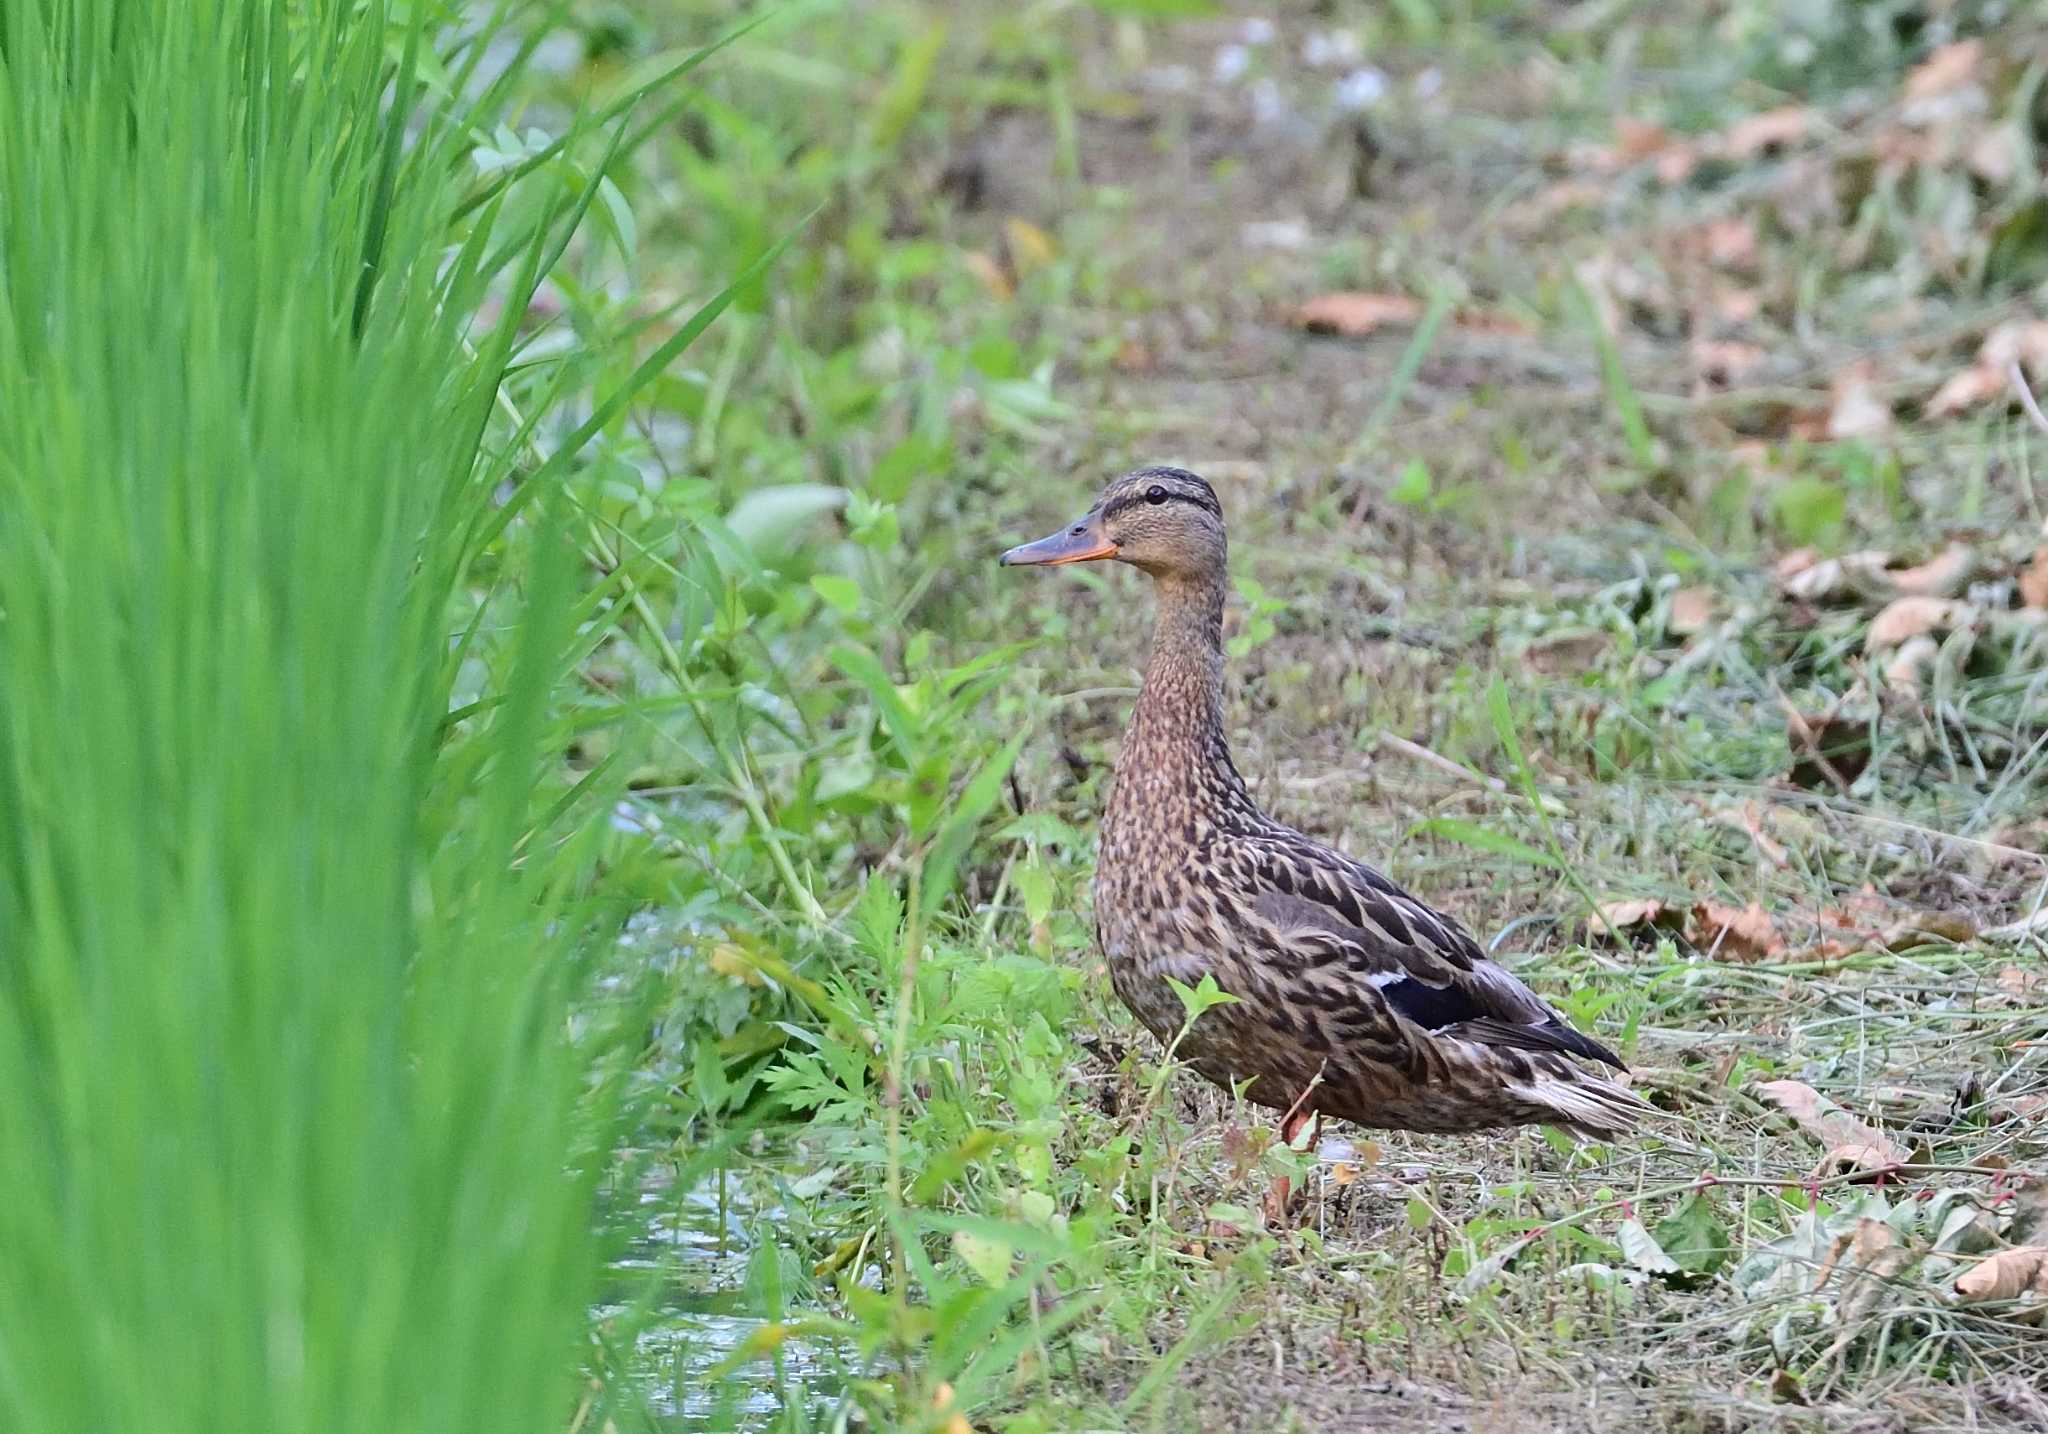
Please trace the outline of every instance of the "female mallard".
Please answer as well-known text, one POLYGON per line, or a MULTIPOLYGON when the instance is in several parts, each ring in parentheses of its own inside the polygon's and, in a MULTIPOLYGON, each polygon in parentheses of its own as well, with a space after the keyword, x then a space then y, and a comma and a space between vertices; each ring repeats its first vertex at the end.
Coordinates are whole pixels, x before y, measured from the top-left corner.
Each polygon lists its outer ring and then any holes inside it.
POLYGON ((1103 821, 1094 892, 1098 936, 1117 995, 1151 1032, 1169 1041, 1184 1022, 1183 1009, 1167 978, 1193 986, 1206 974, 1237 1000, 1210 1008, 1190 1028, 1179 1050, 1197 1071, 1220 1086, 1250 1080, 1249 1100, 1288 1112, 1288 1137, 1314 1112, 1372 1127, 1443 1133, 1542 1123, 1595 1139, 1625 1132, 1647 1105, 1569 1058, 1582 1057, 1624 1068, 1608 1047, 1573 1029, 1516 977, 1486 956, 1462 928, 1369 867, 1266 816, 1255 806, 1229 756, 1222 711, 1222 635, 1227 549, 1221 506, 1207 482, 1186 470, 1154 466, 1117 478, 1083 518, 1063 531, 1003 554, 1003 565, 1052 565, 1113 558, 1145 570, 1157 584, 1158 608, 1151 652, 1103 821))

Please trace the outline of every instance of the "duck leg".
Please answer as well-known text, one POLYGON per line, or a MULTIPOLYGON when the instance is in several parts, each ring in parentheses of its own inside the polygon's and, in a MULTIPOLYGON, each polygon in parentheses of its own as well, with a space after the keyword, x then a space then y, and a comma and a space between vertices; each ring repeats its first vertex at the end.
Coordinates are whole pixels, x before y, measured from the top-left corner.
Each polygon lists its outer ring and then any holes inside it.
MULTIPOLYGON (((1281 1140, 1288 1148, 1294 1148, 1300 1133, 1314 1121, 1306 1148, 1314 1149, 1320 1136, 1320 1112, 1305 1108, 1310 1092, 1305 1091, 1283 1117, 1280 1129, 1281 1140)), ((1273 1177, 1263 1203, 1268 1229, 1283 1228, 1287 1223, 1287 1213, 1291 1195, 1291 1181, 1285 1174, 1273 1177)))

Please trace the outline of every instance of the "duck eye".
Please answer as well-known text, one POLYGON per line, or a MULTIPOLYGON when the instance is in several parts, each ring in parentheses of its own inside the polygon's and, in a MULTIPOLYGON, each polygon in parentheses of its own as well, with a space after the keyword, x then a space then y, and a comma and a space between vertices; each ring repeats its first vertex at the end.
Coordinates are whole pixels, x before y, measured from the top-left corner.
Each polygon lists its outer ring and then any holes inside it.
POLYGON ((1157 505, 1165 503, 1169 497, 1167 490, 1158 485, 1153 485, 1146 491, 1145 499, 1149 504, 1157 505))

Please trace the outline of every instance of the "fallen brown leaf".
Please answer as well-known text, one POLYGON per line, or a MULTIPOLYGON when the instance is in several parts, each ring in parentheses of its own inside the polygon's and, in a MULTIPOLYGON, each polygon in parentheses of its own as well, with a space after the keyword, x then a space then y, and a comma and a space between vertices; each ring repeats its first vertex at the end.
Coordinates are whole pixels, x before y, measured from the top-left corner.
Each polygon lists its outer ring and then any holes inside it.
POLYGON ((1966 155, 1966 162, 1970 171, 1989 185, 2001 187, 2011 182, 2018 173, 2022 160, 2028 149, 2028 140, 2017 124, 2000 124, 1983 130, 1970 142, 1966 155))
POLYGON ((1903 88, 1903 95, 1908 101, 1929 99, 1960 87, 1972 81, 1983 50, 1982 41, 1975 39, 1968 39, 1939 46, 1923 61, 1908 72, 1903 88))
POLYGON ((1848 1113, 1805 1083, 1793 1080, 1778 1080, 1757 1086, 1758 1095, 1785 1112, 1804 1132, 1824 1146, 1823 1167, 1827 1169, 1873 1171, 1910 1161, 1911 1153, 1884 1134, 1848 1113))
POLYGON ((1897 648, 1882 670, 1883 681, 1888 690, 1908 700, 1917 702, 1922 697, 1922 679, 1938 655, 1940 648, 1938 641, 1930 635, 1922 634, 1908 639, 1897 648))
POLYGON ((1783 556, 1774 569, 1781 590, 1788 596, 1810 602, 1890 591, 1889 568, 1890 554, 1882 550, 1865 550, 1831 558, 1822 558, 1815 549, 1801 547, 1783 556))
POLYGON ((1535 331, 1530 324, 1512 314, 1476 309, 1459 309, 1452 314, 1452 322, 1464 332, 1510 337, 1531 337, 1535 331))
POLYGON ((2022 603, 2026 606, 2038 609, 2048 609, 2048 545, 2038 548, 2031 561, 2019 574, 2017 584, 2022 603))
POLYGON ((2007 382, 2002 373, 1979 364, 1974 364, 1945 380, 1928 402, 1925 411, 1928 417, 1950 417, 1986 403, 2006 390, 2007 382))
POLYGON ((1866 634, 1865 648, 1867 652, 1896 647, 1917 636, 1972 626, 1978 618, 1978 611, 1972 604, 1956 599, 1921 596, 1905 596, 1894 599, 1872 619, 1866 634))
POLYGON ((1673 142, 1671 134, 1661 125, 1629 116, 1616 116, 1614 123, 1615 136, 1614 155, 1621 163, 1632 163, 1651 156, 1671 146, 1673 142))
POLYGON ((1837 1301, 1837 1317, 1846 1325, 1866 1317, 1885 1297, 1893 1281, 1915 1258, 1913 1252, 1901 1246, 1895 1231, 1884 1221, 1866 1216, 1859 1219, 1853 1235, 1848 1238, 1848 1260, 1842 1264, 1841 1292, 1837 1301))
POLYGON ((1669 231, 1668 242, 1675 257, 1688 264, 1703 264, 1715 269, 1746 270, 1755 268, 1759 250, 1759 238, 1755 220, 1743 215, 1733 215, 1689 225, 1669 231))
POLYGON ((1401 294, 1340 291, 1318 296, 1307 301, 1295 311, 1294 322, 1311 332, 1333 334, 1345 337, 1364 337, 1385 326, 1414 324, 1423 314, 1423 304, 1413 297, 1401 294))
POLYGON ((1691 586, 1678 589, 1671 596, 1666 627, 1671 633, 1678 636, 1691 636, 1707 629, 1714 621, 1718 599, 1713 589, 1703 586, 1691 586))
POLYGON ((2017 1122, 2033 1125, 2048 1118, 2048 1094, 2024 1094, 1994 1103, 1986 1108, 1986 1120, 1993 1125, 2017 1122))
POLYGON ((1587 923, 1589 935, 1621 941, 1627 940, 1627 933, 1643 928, 1675 923, 1678 916, 1663 900, 1651 898, 1613 900, 1599 903, 1587 923))
POLYGON ((1915 566, 1888 570, 1889 581, 1901 596, 1951 597, 1962 591, 1976 572, 1975 554, 1963 543, 1951 543, 1947 548, 1926 562, 1915 566))
POLYGON ((1803 106, 1787 106, 1745 117, 1723 131, 1715 147, 1721 154, 1734 159, 1752 158, 1770 149, 1787 147, 1805 138, 1811 125, 1812 113, 1803 106))
POLYGON ((984 251, 967 251, 963 256, 963 264, 989 295, 998 300, 1007 300, 1014 296, 1014 285, 1009 275, 995 258, 984 251))
POLYGON ((1852 365, 1836 376, 1831 386, 1831 399, 1825 427, 1826 437, 1835 441, 1881 437, 1893 428, 1891 406, 1877 394, 1875 368, 1866 362, 1852 365))
POLYGON ((1604 631, 1561 632, 1539 637, 1524 650, 1523 659, 1533 672, 1546 676, 1574 674, 1588 670, 1611 645, 1612 635, 1604 631))
POLYGON ((1741 326, 1756 319, 1761 310, 1761 298, 1755 291, 1724 282, 1713 285, 1709 291, 1706 306, 1708 316, 1714 321, 1731 326, 1741 326))
POLYGON ((1883 898, 1867 885, 1862 890, 1848 895, 1839 905, 1821 909, 1816 918, 1824 926, 1854 933, 1863 949, 1903 950, 1937 941, 1959 944, 1973 939, 1978 932, 1975 920, 1959 911, 1901 910, 1897 904, 1883 898))
POLYGON ((1743 909, 1709 901, 1700 901, 1691 908, 1686 928, 1686 937, 1694 946, 1729 961, 1755 961, 1769 959, 1782 953, 1787 946, 1769 914, 1756 902, 1743 909))
POLYGON ((1660 183, 1669 186, 1675 186, 1683 183, 1696 167, 1699 159, 1698 151, 1693 145, 1682 144, 1672 146, 1655 156, 1654 171, 1660 183))
POLYGON ((1809 1404, 1799 1377, 1790 1370, 1780 1367, 1774 1371, 1768 1386, 1772 1398, 1777 1402, 1802 1407, 1809 1404))
POLYGON ((1963 1299, 1970 1302, 2014 1300, 2030 1294, 2048 1296, 2048 1246, 2033 1245, 2004 1250, 1987 1256, 1975 1266, 1958 1276, 1955 1283, 1956 1292, 1963 1299))
POLYGON ((2006 966, 1997 974, 1995 981, 2001 991, 2022 1004, 2032 1004, 2048 994, 2048 974, 2038 970, 2029 970, 2014 966, 2006 966))
POLYGON ((1738 340, 1694 338, 1688 347, 1697 384, 1705 388, 1729 388, 1737 385, 1763 365, 1767 355, 1762 346, 1738 340))
POLYGON ((2015 362, 2032 371, 2048 367, 2048 321, 2021 318, 1998 325, 1986 335, 1971 365, 1949 378, 1926 404, 1926 414, 1931 417, 1952 416, 2011 392, 2008 372, 2015 362))
POLYGON ((1789 851, 1765 829, 1770 813, 1760 802, 1746 801, 1736 805, 1715 810, 1712 815, 1715 821, 1743 830, 1749 836, 1761 856, 1773 866, 1784 869, 1789 863, 1789 851))

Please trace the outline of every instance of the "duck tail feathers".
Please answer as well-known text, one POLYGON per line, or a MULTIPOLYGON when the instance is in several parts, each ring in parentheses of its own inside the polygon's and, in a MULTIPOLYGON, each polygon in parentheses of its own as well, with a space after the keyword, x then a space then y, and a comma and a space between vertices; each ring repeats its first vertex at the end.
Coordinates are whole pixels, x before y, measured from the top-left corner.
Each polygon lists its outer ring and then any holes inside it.
POLYGON ((1607 1140, 1631 1132, 1641 1119, 1659 1114, 1658 1109, 1618 1084, 1598 1077, 1580 1075, 1575 1079, 1543 1079, 1507 1087, 1512 1094, 1552 1114, 1544 1123, 1551 1124, 1580 1139, 1607 1140))

